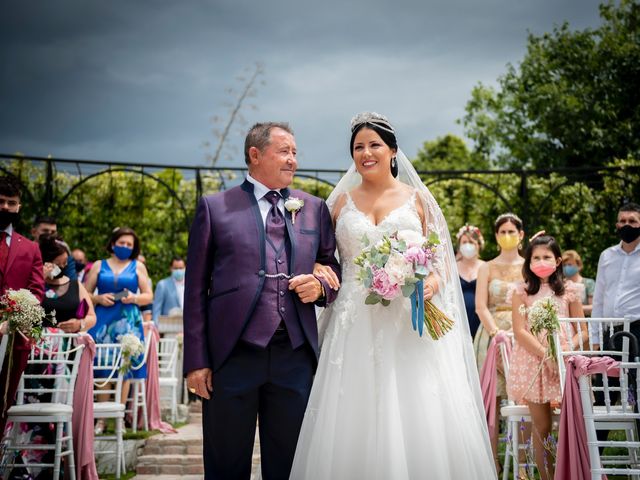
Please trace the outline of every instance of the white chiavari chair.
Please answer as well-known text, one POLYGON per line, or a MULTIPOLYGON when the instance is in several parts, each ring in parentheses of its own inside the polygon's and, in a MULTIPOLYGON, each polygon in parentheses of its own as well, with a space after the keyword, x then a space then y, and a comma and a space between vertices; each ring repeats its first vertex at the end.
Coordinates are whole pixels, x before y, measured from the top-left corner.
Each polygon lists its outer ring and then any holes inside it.
POLYGON ((62 458, 66 457, 71 480, 75 480, 76 475, 72 432, 73 394, 81 356, 84 345, 76 345, 75 340, 79 334, 71 334, 46 332, 38 343, 32 347, 25 371, 22 376, 17 391, 16 404, 7 410, 7 422, 13 425, 6 439, 3 462, 3 477, 6 478, 12 467, 20 466, 42 468, 53 468, 53 478, 59 478, 62 458), (55 444, 25 443, 19 438, 20 423, 55 423, 55 444), (16 457, 21 451, 54 451, 53 463, 42 462, 16 463, 16 457), (29 396, 39 398, 39 403, 25 403, 29 396))
MULTIPOLYGON (((180 380, 176 372, 177 358, 178 360, 179 345, 176 338, 165 337, 160 339, 158 346, 159 380, 160 389, 166 388, 170 389, 171 415, 171 421, 175 423, 177 415, 177 393, 180 380)), ((167 397, 161 397, 162 400, 167 397)))
POLYGON ((623 440, 609 439, 605 441, 599 441, 596 433, 599 426, 606 425, 610 428, 616 425, 620 425, 628 432, 627 425, 636 425, 640 418, 637 408, 637 402, 640 397, 640 390, 636 381, 629 381, 632 377, 637 379, 640 372, 640 362, 620 362, 619 388, 614 389, 610 388, 607 375, 602 375, 603 382, 602 392, 604 396, 604 406, 594 406, 594 391, 592 375, 583 375, 579 377, 580 394, 587 440, 592 480, 600 480, 603 475, 622 475, 636 479, 640 479, 640 443, 636 437, 627 437, 623 440), (606 457, 600 454, 600 449, 608 448, 618 450, 618 455, 606 457), (619 393, 620 403, 615 405, 610 395, 614 392, 619 393), (635 390, 629 387, 635 383, 635 390), (620 455, 620 450, 627 452, 620 455))
POLYGON ((94 420, 115 419, 115 435, 101 435, 95 438, 100 441, 115 441, 115 450, 95 450, 95 454, 115 454, 116 462, 116 479, 120 478, 121 473, 126 473, 123 438, 124 426, 125 405, 121 403, 122 387, 122 376, 119 370, 122 364, 122 353, 121 344, 96 344, 96 350, 93 367, 94 371, 94 420), (103 396, 108 396, 109 400, 101 401, 103 396))

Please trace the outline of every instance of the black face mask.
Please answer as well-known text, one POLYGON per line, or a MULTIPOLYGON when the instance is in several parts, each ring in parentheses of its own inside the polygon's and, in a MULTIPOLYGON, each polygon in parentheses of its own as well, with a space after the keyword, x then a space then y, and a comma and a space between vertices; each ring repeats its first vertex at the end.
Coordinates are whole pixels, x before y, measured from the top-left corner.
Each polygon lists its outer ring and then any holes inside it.
POLYGON ((0 210, 0 229, 4 230, 9 224, 15 225, 19 219, 19 212, 11 212, 4 210, 0 210))
POLYGON ((59 279, 63 277, 64 275, 64 269, 61 269, 59 273, 53 277, 55 279, 59 279))
POLYGON ((630 225, 625 225, 622 227, 617 229, 617 232, 622 241, 626 243, 631 243, 637 239, 640 235, 640 227, 633 227, 630 225))
POLYGON ((75 269, 77 273, 78 273, 82 272, 85 268, 86 265, 84 263, 76 261, 75 264, 75 269))

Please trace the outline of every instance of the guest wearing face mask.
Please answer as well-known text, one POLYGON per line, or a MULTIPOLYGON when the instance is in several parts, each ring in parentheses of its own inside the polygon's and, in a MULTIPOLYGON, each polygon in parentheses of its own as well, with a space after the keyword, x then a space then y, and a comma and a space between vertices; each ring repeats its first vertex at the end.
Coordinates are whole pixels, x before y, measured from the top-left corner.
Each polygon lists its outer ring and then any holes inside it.
MULTIPOLYGON (((5 293, 7 289, 18 290, 23 288, 30 290, 41 302, 44 294, 44 284, 42 259, 38 245, 21 235, 16 230, 19 222, 21 205, 21 188, 16 178, 11 176, 0 176, 0 295, 5 293)), ((11 362, 4 361, 0 374, 0 389, 8 385, 7 390, 0 395, 0 437, 4 431, 6 419, 6 410, 15 402, 15 393, 22 374, 25 368, 31 345, 21 336, 17 334, 12 352, 11 362)), ((0 322, 0 339, 9 332, 8 322, 0 322)))
MULTIPOLYGON (((495 258, 480 265, 476 285, 476 312, 480 319, 481 323, 474 338, 474 348, 479 372, 486 358, 489 344, 493 337, 501 330, 511 331, 512 327, 512 310, 509 295, 516 284, 522 281, 522 267, 524 260, 519 253, 519 247, 524 236, 523 223, 519 217, 512 213, 506 213, 497 217, 494 226, 495 239, 500 248, 500 254, 495 258)), ((498 458, 498 428, 500 424, 498 417, 495 424, 497 430, 490 432, 496 468, 500 470, 498 458)), ((506 385, 503 373, 499 372, 496 390, 497 404, 500 405, 500 399, 506 397, 506 385)))
POLYGON ((640 293, 640 205, 633 203, 627 203, 619 209, 617 216, 616 230, 621 242, 604 250, 599 258, 593 302, 592 317, 619 317, 630 316, 634 321, 631 325, 631 331, 640 339, 640 293))
POLYGON ((78 248, 72 250, 71 256, 74 260, 76 272, 79 280, 83 282, 86 275, 89 271, 93 263, 88 263, 85 252, 78 248))
POLYGON ((475 307, 476 284, 479 268, 484 262, 479 257, 479 253, 484 246, 484 239, 479 228, 466 224, 457 232, 458 250, 460 255, 457 264, 470 330, 472 338, 474 337, 480 324, 480 320, 476 312, 475 307))
POLYGON ((581 291, 581 299, 585 316, 591 316, 592 304, 595 285, 595 280, 581 276, 581 272, 583 265, 580 255, 574 250, 567 250, 563 252, 562 261, 564 277, 577 284, 581 291))
POLYGON ((170 266, 171 275, 159 281, 156 287, 153 305, 153 321, 157 326, 159 315, 182 315, 184 294, 185 262, 183 258, 176 256, 172 260, 170 266))
MULTIPOLYGON (((139 306, 152 303, 153 293, 149 285, 146 267, 136 260, 140 251, 140 242, 134 230, 125 227, 114 229, 105 249, 111 254, 109 258, 95 262, 86 277, 85 283, 87 291, 92 292, 98 287, 98 293, 92 296, 98 323, 89 332, 97 343, 117 343, 120 336, 131 333, 137 336, 144 344, 143 322, 139 306)), ((146 365, 137 370, 131 370, 124 376, 125 380, 132 378, 146 378, 146 365)), ((122 392, 122 403, 128 397, 130 382, 124 381, 122 392)), ((131 360, 133 366, 139 365, 142 360, 143 354, 131 360)), ((101 431, 101 425, 97 425, 96 429, 101 431)))
MULTIPOLYGON (((511 357, 508 384, 509 397, 517 403, 526 403, 530 410, 533 425, 532 440, 539 473, 541 480, 548 480, 554 477, 554 464, 546 459, 547 453, 543 444, 551 433, 552 417, 552 404, 560 402, 562 395, 556 358, 550 353, 546 331, 535 334, 531 332, 531 321, 528 311, 523 312, 522 307, 529 309, 536 301, 547 298, 553 298, 560 317, 584 317, 579 294, 579 288, 574 282, 566 281, 560 267, 562 260, 561 251, 555 239, 542 231, 532 238, 525 254, 524 264, 522 268, 524 282, 518 284, 512 296, 512 313, 515 344, 511 357)), ((565 329, 558 330, 561 345, 572 344, 575 349, 587 335, 586 324, 581 331, 573 331, 569 338, 565 329)))

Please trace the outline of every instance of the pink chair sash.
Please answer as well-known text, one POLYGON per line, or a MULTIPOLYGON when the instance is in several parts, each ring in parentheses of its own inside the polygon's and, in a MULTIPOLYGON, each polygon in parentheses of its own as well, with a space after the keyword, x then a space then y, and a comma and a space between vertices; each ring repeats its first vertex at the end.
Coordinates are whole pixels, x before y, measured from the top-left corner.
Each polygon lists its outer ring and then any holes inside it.
POLYGON ((578 379, 582 375, 600 373, 605 373, 609 376, 619 376, 619 362, 609 357, 590 357, 575 355, 567 360, 566 378, 565 389, 562 402, 556 467, 554 480, 587 480, 591 479, 590 461, 580 393, 578 379))
POLYGON ((147 370, 146 393, 149 427, 152 430, 157 430, 163 433, 177 433, 177 431, 169 424, 161 420, 160 407, 159 365, 157 348, 159 341, 159 333, 156 325, 152 323, 149 327, 150 342, 147 363, 147 370))
POLYGON ((488 348, 487 355, 480 374, 481 387, 486 418, 489 431, 492 440, 494 440, 496 433, 495 425, 496 421, 497 397, 496 399, 497 377, 497 370, 498 360, 500 353, 500 344, 505 344, 507 357, 509 358, 511 354, 511 340, 506 331, 499 331, 493 338, 488 348))
POLYGON ((85 345, 80 361, 74 392, 72 421, 73 439, 76 468, 76 479, 81 480, 98 480, 98 476, 95 463, 94 452, 94 435, 93 386, 94 382, 93 369, 93 363, 96 349, 93 339, 88 335, 82 335, 77 338, 77 343, 85 345))

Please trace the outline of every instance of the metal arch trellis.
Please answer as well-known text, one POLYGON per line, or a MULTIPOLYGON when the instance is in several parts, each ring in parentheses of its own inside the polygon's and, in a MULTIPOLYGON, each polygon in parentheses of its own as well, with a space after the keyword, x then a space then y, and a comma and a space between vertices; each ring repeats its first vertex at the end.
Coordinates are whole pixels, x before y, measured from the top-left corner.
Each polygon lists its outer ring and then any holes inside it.
MULTIPOLYGON (((203 193, 203 172, 213 172, 219 183, 218 188, 223 190, 229 187, 225 173, 234 172, 243 173, 247 171, 247 167, 216 167, 109 162, 92 160, 66 159, 55 159, 48 157, 42 157, 0 154, 0 159, 45 163, 44 207, 58 215, 65 203, 75 191, 91 179, 101 175, 124 172, 141 175, 141 181, 145 178, 149 178, 161 185, 169 194, 172 202, 176 202, 182 212, 185 224, 188 228, 191 218, 189 210, 174 188, 176 171, 190 172, 195 178, 195 202, 203 193), (78 180, 59 198, 54 198, 57 190, 54 179, 54 170, 57 163, 74 165, 78 180), (173 170, 174 180, 171 186, 159 176, 149 173, 149 169, 173 170), (103 167, 100 171, 84 176, 81 165, 103 167)), ((520 177, 519 195, 521 202, 520 216, 528 223, 539 215, 559 190, 576 181, 582 181, 587 178, 601 179, 605 177, 617 178, 622 181, 628 181, 627 171, 640 172, 640 167, 634 166, 625 167, 607 167, 576 169, 522 170, 486 170, 424 171, 418 172, 423 179, 437 177, 431 180, 424 180, 427 187, 448 180, 453 180, 478 185, 487 190, 500 200, 507 210, 511 210, 515 207, 508 198, 502 194, 498 186, 484 179, 508 174, 520 177), (529 185, 528 178, 548 176, 555 172, 565 175, 564 181, 552 186, 550 190, 537 206, 530 204, 529 185)), ((311 180, 333 187, 335 183, 322 177, 328 176, 340 177, 346 170, 320 169, 298 169, 297 177, 311 180)), ((37 202, 36 196, 22 179, 1 164, 0 171, 16 177, 23 186, 26 197, 31 201, 37 202)))
POLYGON ((185 223, 188 229, 190 222, 190 218, 186 207, 173 188, 161 179, 156 177, 153 175, 143 171, 124 167, 126 168, 110 168, 87 176, 83 178, 78 182, 74 184, 56 204, 56 209, 54 214, 54 218, 58 216, 62 208, 67 200, 74 192, 76 190, 89 181, 94 178, 107 174, 111 175, 117 172, 126 172, 138 174, 142 177, 150 178, 165 187, 173 199, 177 201, 184 215, 185 223))

